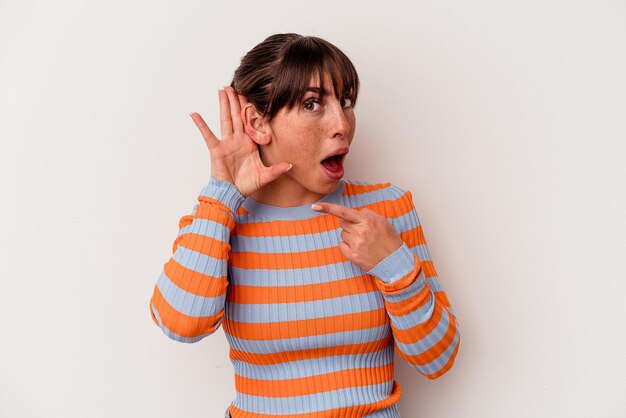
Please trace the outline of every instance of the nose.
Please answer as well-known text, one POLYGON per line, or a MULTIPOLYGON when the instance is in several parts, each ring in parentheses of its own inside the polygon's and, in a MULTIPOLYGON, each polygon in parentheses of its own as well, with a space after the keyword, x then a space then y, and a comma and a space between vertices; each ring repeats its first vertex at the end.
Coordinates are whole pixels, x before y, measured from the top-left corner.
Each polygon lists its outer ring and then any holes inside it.
POLYGON ((341 139, 347 137, 350 132, 352 128, 346 116, 346 109, 342 108, 340 102, 336 99, 334 99, 333 102, 331 114, 332 118, 332 122, 331 126, 332 132, 332 137, 341 139))

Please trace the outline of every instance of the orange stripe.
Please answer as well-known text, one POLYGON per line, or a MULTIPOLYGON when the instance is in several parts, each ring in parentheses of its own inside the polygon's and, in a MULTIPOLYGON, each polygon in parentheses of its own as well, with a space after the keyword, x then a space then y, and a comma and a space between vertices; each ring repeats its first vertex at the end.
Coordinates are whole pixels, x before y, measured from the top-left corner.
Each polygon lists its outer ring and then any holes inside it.
POLYGON ((451 322, 449 325, 445 335, 434 346, 422 353, 414 355, 403 354, 402 357, 406 359, 410 363, 414 365, 424 365, 430 363, 439 357, 449 346, 453 341, 457 328, 455 322, 451 322))
POLYGON ((185 234, 180 235, 180 231, 185 227, 189 225, 193 222, 194 217, 191 215, 185 215, 179 219, 179 234, 174 241, 172 249, 172 253, 175 253, 180 242, 183 239, 185 234))
POLYGON ((426 323, 418 324, 406 330, 401 330, 397 328, 391 323, 391 327, 394 335, 397 340, 402 343, 409 344, 413 343, 429 335, 437 326, 443 314, 442 311, 443 308, 439 305, 435 304, 432 316, 426 323))
POLYGON ((207 275, 188 269, 171 258, 164 266, 164 273, 174 284, 185 291, 194 295, 213 298, 224 294, 228 285, 226 275, 219 277, 215 277, 207 275))
POLYGON ((232 216, 232 213, 225 204, 218 200, 210 198, 206 196, 199 196, 198 199, 200 203, 197 209, 196 208, 195 218, 206 219, 222 224, 232 230, 235 226, 235 222, 232 216))
POLYGON ((307 234, 313 234, 330 231, 338 228, 338 219, 332 215, 327 214, 308 219, 296 220, 272 220, 271 230, 268 222, 251 222, 237 225, 237 234, 242 236, 255 237, 292 236, 307 234))
POLYGON ((220 260, 227 260, 230 249, 231 248, 229 243, 218 240, 208 236, 191 233, 186 233, 179 238, 183 238, 179 244, 185 248, 220 260))
POLYGON ((228 330, 231 335, 238 338, 254 340, 270 340, 295 338, 347 331, 371 328, 379 326, 389 322, 389 319, 384 308, 380 308, 374 310, 326 317, 298 320, 267 323, 246 323, 233 321, 229 321, 231 325, 228 330))
POLYGON ((238 392, 254 396, 260 396, 277 398, 310 395, 322 392, 384 383, 393 379, 394 372, 392 363, 387 365, 368 368, 360 368, 344 370, 299 378, 280 380, 267 380, 247 378, 235 375, 235 382, 238 392))
POLYGON ((193 221, 194 217, 193 215, 185 215, 181 217, 179 221, 179 230, 186 226, 190 225, 193 221))
MULTIPOLYGON (((340 408, 319 412, 291 414, 281 414, 280 417, 291 418, 323 418, 350 417, 350 416, 361 417, 389 407, 398 401, 402 394, 402 389, 398 382, 394 380, 391 392, 388 397, 380 401, 362 405, 340 408)), ((231 404, 230 411, 233 418, 276 418, 276 414, 260 414, 244 411, 231 404)))
POLYGON ((407 246, 411 248, 417 245, 421 245, 426 244, 425 238, 423 234, 423 229, 421 225, 417 226, 399 234, 401 238, 407 245, 407 246))
POLYGON ((185 215, 180 218, 179 223, 179 234, 174 241, 172 251, 174 254, 180 242, 189 234, 185 233, 181 235, 180 232, 184 227, 191 225, 195 218, 211 220, 228 228, 232 231, 235 225, 234 220, 229 215, 224 204, 216 200, 208 198, 204 196, 200 196, 199 199, 200 203, 196 211, 195 216, 191 215, 185 215), (219 210, 215 210, 215 205, 221 206, 219 210))
POLYGON ((446 364, 437 372, 429 375, 424 375, 428 378, 431 379, 435 379, 439 377, 451 369, 451 368, 454 363, 460 344, 460 336, 459 339, 455 348, 451 356, 446 364))
POLYGON ((397 302, 393 302, 385 301, 387 312, 395 316, 403 316, 407 314, 415 311, 421 308, 425 305, 431 300, 430 295, 430 289, 428 285, 425 285, 422 290, 415 295, 409 298, 397 302))
POLYGON ((427 278, 433 277, 438 275, 435 269, 435 267, 432 261, 428 260, 423 260, 425 261, 421 261, 422 267, 422 269, 424 273, 427 278))
POLYGON ((170 330, 184 337, 191 338, 211 332, 223 314, 223 310, 216 315, 203 317, 191 317, 179 312, 169 305, 157 287, 154 291, 151 301, 154 304, 162 323, 170 330))
POLYGON ((437 292, 433 292, 435 296, 443 306, 447 308, 451 306, 446 294, 444 291, 435 291, 437 292))
POLYGON ((403 195, 394 200, 390 200, 389 211, 387 214, 389 217, 396 218, 404 215, 410 212, 415 208, 413 203, 411 191, 406 191, 403 195))
POLYGON ((380 183, 361 185, 360 184, 348 183, 344 183, 344 187, 343 196, 354 196, 386 188, 390 186, 390 182, 384 183, 380 183))
POLYGON ((334 281, 330 283, 326 282, 305 285, 289 286, 253 286, 230 284, 230 289, 227 296, 227 301, 242 304, 261 304, 284 303, 305 302, 361 294, 371 292, 377 289, 370 275, 361 275, 355 277, 334 281))
MULTIPOLYGON (((393 336, 390 334, 381 339, 365 343, 350 344, 328 347, 323 347, 312 349, 297 350, 284 352, 262 354, 256 353, 250 353, 230 348, 230 360, 240 360, 251 364, 260 365, 280 364, 281 363, 340 355, 361 354, 371 353, 380 351, 393 344, 393 336)), ((224 321, 224 328, 226 331, 227 321, 224 321)))

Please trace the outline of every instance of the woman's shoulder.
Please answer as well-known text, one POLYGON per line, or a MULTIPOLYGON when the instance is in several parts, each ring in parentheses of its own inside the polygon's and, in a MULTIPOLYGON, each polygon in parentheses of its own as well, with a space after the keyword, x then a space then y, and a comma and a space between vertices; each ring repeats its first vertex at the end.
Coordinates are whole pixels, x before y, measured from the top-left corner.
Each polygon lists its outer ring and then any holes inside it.
POLYGON ((367 207, 389 219, 401 217, 407 213, 415 210, 412 193, 408 190, 398 185, 388 181, 386 182, 372 183, 356 180, 344 180, 344 198, 346 198, 345 204, 354 208, 367 207))
POLYGON ((406 195, 409 191, 398 185, 391 182, 380 182, 376 183, 363 181, 354 179, 344 179, 344 195, 353 196, 361 194, 372 194, 380 196, 381 198, 394 199, 394 200, 406 195))
POLYGON ((398 211, 397 207, 405 208, 407 205, 412 208, 412 196, 410 192, 402 187, 389 181, 385 182, 368 182, 352 179, 344 179, 344 190, 343 194, 352 207, 373 206, 382 206, 380 209, 387 214, 394 213, 398 211))

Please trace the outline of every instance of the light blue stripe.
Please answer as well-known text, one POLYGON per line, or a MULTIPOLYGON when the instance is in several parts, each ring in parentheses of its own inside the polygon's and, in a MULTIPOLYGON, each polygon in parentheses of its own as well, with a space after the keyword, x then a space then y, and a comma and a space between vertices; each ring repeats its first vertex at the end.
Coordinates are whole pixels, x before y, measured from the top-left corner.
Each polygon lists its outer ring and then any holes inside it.
POLYGON ((397 405, 398 404, 394 404, 389 407, 384 409, 365 416, 364 418, 401 418, 397 405))
POLYGON ((401 330, 405 330, 421 324, 431 318, 434 310, 435 303, 433 292, 429 292, 430 300, 423 306, 414 311, 401 316, 396 316, 390 313, 388 315, 394 326, 401 330))
POLYGON ((225 333, 230 345, 233 349, 250 353, 269 354, 290 351, 295 351, 347 345, 358 343, 362 344, 377 341, 389 336, 391 330, 389 322, 380 326, 369 328, 317 335, 301 337, 272 340, 253 340, 238 338, 233 336, 227 332, 225 333))
POLYGON ((195 218, 192 223, 184 227, 179 230, 179 236, 187 233, 191 233, 212 238, 219 241, 223 244, 228 244, 227 240, 230 235, 229 229, 225 226, 214 221, 202 218, 195 218))
POLYGON ((317 249, 330 248, 336 247, 340 241, 341 227, 333 230, 310 234, 305 234, 285 236, 271 236, 255 237, 241 235, 237 234, 232 237, 231 244, 233 251, 240 252, 279 253, 305 252, 317 249))
POLYGON ((186 248, 181 245, 179 245, 175 253, 173 254, 172 259, 186 268, 195 272, 219 278, 226 276, 227 272, 227 259, 221 260, 186 248))
POLYGON ((392 217, 387 218, 394 227, 398 233, 403 233, 415 228, 420 225, 416 218, 414 213, 411 211, 404 214, 394 218, 392 217))
MULTIPOLYGON (((345 262, 331 263, 322 266, 288 269, 265 269, 241 268, 230 265, 229 267, 232 272, 233 283, 241 285, 267 287, 329 283, 350 278, 366 275, 368 273, 363 270, 350 261, 343 261, 345 262)), ((273 251, 258 249, 260 253, 272 253, 273 251)), ((434 287, 440 289, 438 282, 434 287)), ((237 251, 234 245, 231 250, 237 251)))
POLYGON ((402 245, 381 260, 367 272, 388 284, 393 283, 412 273, 416 266, 414 253, 409 249, 405 242, 402 245))
POLYGON ((266 269, 248 269, 229 266, 232 272, 232 276, 235 284, 242 285, 271 287, 278 286, 305 285, 323 283, 328 283, 331 285, 337 281, 355 277, 367 274, 350 261, 336 263, 306 268, 272 270, 266 269))
POLYGON ((447 331, 450 323, 450 319, 446 310, 444 308, 443 314, 434 330, 430 333, 417 341, 410 344, 401 343, 396 340, 396 344, 399 350, 408 355, 419 355, 430 349, 438 343, 443 337, 447 331))
POLYGON ((422 261, 431 261, 431 257, 426 244, 421 244, 411 247, 409 247, 412 252, 418 255, 419 260, 422 261))
POLYGON ((245 323, 273 323, 278 322, 324 318, 340 315, 365 312, 384 308, 384 301, 379 291, 375 290, 371 292, 318 300, 302 302, 259 304, 249 304, 229 303, 226 308, 230 320, 245 323))
POLYGON ((360 368, 370 368, 383 366, 394 362, 394 346, 390 345, 377 352, 367 353, 332 356, 267 365, 261 365, 251 364, 244 361, 236 360, 232 361, 236 375, 247 378, 265 380, 280 380, 302 378, 345 370, 360 368))
POLYGON ((247 394, 237 393, 237 398, 236 405, 244 410, 260 414, 271 414, 279 411, 283 414, 289 414, 319 412, 338 408, 362 405, 383 400, 387 398, 391 392, 393 380, 380 384, 348 388, 330 391, 309 395, 279 398, 245 395, 247 394))
POLYGON ((179 287, 168 278, 166 274, 162 272, 157 282, 157 286, 166 301, 170 305, 176 310, 188 316, 195 317, 203 317, 215 315, 223 309, 226 293, 216 298, 204 297, 192 294, 179 287))
POLYGON ((433 292, 442 291, 443 291, 442 287, 440 285, 438 278, 438 276, 427 277, 426 279, 430 288, 433 292))
POLYGON ((161 322, 160 316, 154 304, 151 304, 151 308, 164 334, 173 340, 184 343, 194 343, 199 341, 209 335, 213 334, 219 327, 221 323, 223 318, 220 318, 211 332, 200 335, 192 338, 184 337, 172 331, 161 322))
POLYGON ((426 375, 434 374, 442 369, 451 357, 454 350, 458 344, 460 336, 457 328, 457 331, 452 342, 446 350, 436 359, 431 362, 426 364, 422 366, 417 366, 413 365, 417 370, 426 375))

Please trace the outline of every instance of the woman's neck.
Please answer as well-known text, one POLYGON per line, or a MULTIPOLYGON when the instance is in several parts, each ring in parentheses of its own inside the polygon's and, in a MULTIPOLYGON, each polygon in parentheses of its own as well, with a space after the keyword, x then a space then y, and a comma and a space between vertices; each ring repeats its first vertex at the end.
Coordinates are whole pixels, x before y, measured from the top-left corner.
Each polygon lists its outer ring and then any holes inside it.
POLYGON ((315 193, 293 179, 284 175, 267 184, 257 191, 249 196, 258 202, 268 205, 280 207, 293 207, 302 206, 316 202, 325 196, 325 194, 315 193))

